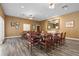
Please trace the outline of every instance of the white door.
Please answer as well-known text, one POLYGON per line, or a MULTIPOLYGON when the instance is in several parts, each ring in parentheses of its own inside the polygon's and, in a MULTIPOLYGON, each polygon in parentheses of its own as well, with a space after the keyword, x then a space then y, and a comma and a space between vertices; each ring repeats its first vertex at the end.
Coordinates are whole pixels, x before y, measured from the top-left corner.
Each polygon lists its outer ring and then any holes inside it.
POLYGON ((4 39, 4 20, 0 15, 0 43, 1 45, 4 39))

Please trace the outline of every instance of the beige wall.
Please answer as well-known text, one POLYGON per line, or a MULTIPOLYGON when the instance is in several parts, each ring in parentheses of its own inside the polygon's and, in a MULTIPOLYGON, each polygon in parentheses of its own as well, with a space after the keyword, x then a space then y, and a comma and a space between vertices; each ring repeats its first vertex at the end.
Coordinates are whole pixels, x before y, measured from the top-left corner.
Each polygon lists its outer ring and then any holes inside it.
POLYGON ((60 17, 59 16, 60 20, 60 31, 63 32, 67 32, 67 37, 78 38, 79 38, 79 12, 75 12, 73 13, 67 14, 60 17), (74 27, 70 28, 65 27, 65 22, 69 22, 67 21, 74 21, 74 27))
MULTIPOLYGON (((75 38, 79 38, 79 12, 72 12, 74 13, 70 13, 59 17, 55 17, 59 19, 60 19, 60 27, 59 31, 62 32, 66 32, 67 33, 67 37, 75 38), (65 27, 65 22, 69 22, 67 21, 74 21, 74 27, 70 28, 65 27)), ((42 27, 44 31, 47 31, 47 26, 46 28, 47 24, 47 20, 44 21, 40 23, 42 23, 42 27)))
MULTIPOLYGON (((19 18, 15 17, 7 16, 5 18, 6 29, 5 27, 6 32, 6 36, 16 36, 20 35, 23 30, 23 24, 26 23, 31 24, 31 25, 35 23, 36 24, 40 25, 41 26, 41 30, 47 31, 47 20, 42 21, 38 22, 40 21, 34 21, 26 19, 19 18), (20 29, 18 31, 14 28, 12 28, 10 24, 11 20, 13 20, 20 23, 20 29)), ((79 12, 76 12, 68 14, 58 17, 55 17, 60 19, 60 27, 59 31, 62 32, 67 32, 67 37, 78 38, 79 38, 79 12), (74 27, 70 28, 65 27, 65 22, 67 21, 74 21, 74 27)), ((32 28, 31 29, 32 31, 32 28)))
MULTIPOLYGON (((6 37, 13 36, 18 36, 22 33, 23 29, 23 24, 31 24, 29 25, 35 24, 40 25, 38 21, 33 21, 35 20, 31 21, 33 20, 24 19, 16 17, 9 16, 5 16, 5 25, 6 23, 5 27, 6 33, 5 32, 6 36, 6 37), (11 27, 11 21, 12 21, 16 22, 20 24, 19 30, 18 31, 15 27, 11 27)), ((31 25, 31 29, 32 31, 32 27, 31 25)))
POLYGON ((41 30, 43 31, 47 31, 47 20, 42 20, 44 21, 40 21, 41 30))

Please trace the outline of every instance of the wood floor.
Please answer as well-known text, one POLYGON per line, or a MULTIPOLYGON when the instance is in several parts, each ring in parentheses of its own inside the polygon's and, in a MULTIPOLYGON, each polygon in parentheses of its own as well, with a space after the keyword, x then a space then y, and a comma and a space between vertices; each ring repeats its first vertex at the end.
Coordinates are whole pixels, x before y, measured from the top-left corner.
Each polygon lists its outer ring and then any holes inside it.
POLYGON ((38 47, 33 47, 32 52, 32 54, 28 48, 27 43, 29 43, 25 40, 20 38, 13 38, 11 39, 5 39, 7 40, 3 43, 5 44, 0 45, 0 55, 3 56, 79 56, 79 41, 77 40, 72 40, 66 39, 66 41, 65 45, 56 47, 56 48, 54 51, 53 49, 47 53, 43 50, 45 49, 36 48, 38 47))

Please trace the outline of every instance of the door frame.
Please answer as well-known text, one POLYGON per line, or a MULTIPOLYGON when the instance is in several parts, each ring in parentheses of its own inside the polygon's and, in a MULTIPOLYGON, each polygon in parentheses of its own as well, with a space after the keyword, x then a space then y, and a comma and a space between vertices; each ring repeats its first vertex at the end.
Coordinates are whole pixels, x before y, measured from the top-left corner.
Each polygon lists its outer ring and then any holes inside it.
POLYGON ((41 26, 40 25, 36 25, 36 32, 37 30, 37 26, 40 26, 40 32, 41 30, 41 26))
POLYGON ((4 41, 5 37, 4 33, 5 35, 5 32, 4 27, 5 29, 4 25, 5 27, 4 23, 4 19, 1 15, 0 17, 0 21, 3 23, 1 23, 3 27, 2 28, 2 36, 1 34, 2 38, 1 36, 2 40, 1 38, 0 43, 1 45, 4 41))

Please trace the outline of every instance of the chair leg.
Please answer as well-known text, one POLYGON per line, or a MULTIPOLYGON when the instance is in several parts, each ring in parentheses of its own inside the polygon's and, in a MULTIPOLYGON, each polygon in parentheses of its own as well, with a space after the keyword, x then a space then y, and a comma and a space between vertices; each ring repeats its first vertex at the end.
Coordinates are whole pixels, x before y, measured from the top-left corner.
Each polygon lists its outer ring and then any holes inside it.
POLYGON ((45 46, 45 51, 47 54, 47 46, 45 46))
POLYGON ((58 43, 56 43, 56 47, 58 47, 58 43))
POLYGON ((30 44, 29 43, 28 48, 29 49, 31 56, 32 54, 32 46, 34 45, 30 44))
POLYGON ((53 51, 55 49, 55 45, 53 43, 53 51))
POLYGON ((29 48, 29 43, 28 45, 28 50, 29 48))

